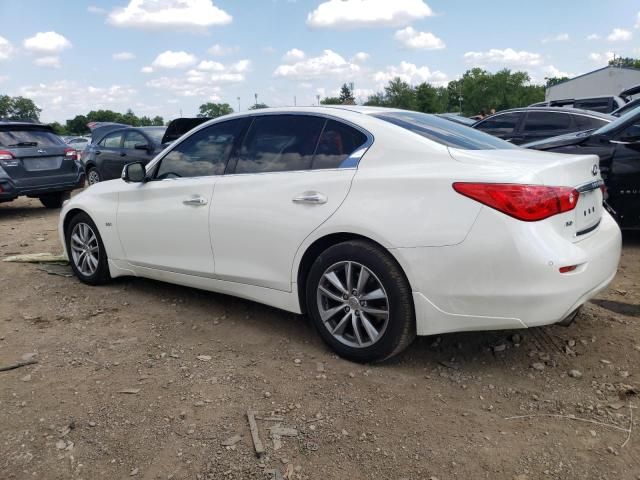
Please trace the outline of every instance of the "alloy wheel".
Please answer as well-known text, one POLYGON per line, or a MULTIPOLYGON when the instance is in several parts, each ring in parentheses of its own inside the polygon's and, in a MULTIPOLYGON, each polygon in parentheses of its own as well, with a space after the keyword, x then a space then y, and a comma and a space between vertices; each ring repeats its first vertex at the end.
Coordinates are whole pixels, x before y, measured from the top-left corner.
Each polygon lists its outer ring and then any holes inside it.
POLYGON ((88 176, 88 181, 89 185, 92 185, 100 182, 100 178, 98 173, 97 171, 93 169, 89 171, 88 176))
POLYGON ((91 226, 85 223, 78 223, 73 228, 70 239, 70 245, 72 257, 75 266, 82 275, 89 277, 95 274, 99 263, 99 243, 96 235, 91 226))
POLYGON ((324 272, 317 288, 317 306, 323 323, 332 336, 342 343, 350 347, 359 348, 369 347, 378 341, 384 333, 389 322, 389 302, 386 290, 376 275, 364 265, 351 261, 343 261, 333 265, 324 272))

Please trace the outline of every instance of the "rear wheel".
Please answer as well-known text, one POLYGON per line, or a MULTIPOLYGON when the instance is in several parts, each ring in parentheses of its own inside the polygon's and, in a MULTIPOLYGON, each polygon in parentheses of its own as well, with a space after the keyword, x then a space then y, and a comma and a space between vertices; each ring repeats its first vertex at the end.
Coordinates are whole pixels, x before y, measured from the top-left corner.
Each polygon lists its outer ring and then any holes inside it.
POLYGON ((58 192, 39 196, 41 203, 47 208, 53 209, 60 208, 65 200, 70 199, 70 192, 67 191, 63 192, 58 192))
POLYGON ((105 283, 110 280, 107 257, 105 249, 97 228, 95 224, 87 214, 83 213, 79 213, 72 218, 67 227, 65 233, 65 240, 70 263, 72 269, 77 277, 83 282, 92 285, 97 285, 105 283))
POLYGON ((90 167, 87 173, 87 182, 91 185, 98 183, 102 180, 99 172, 96 167, 90 167))
POLYGON ((390 255, 378 246, 364 241, 349 241, 332 246, 320 255, 312 265, 306 286, 307 309, 314 324, 325 342, 340 355, 350 360, 361 362, 382 361, 399 353, 411 343, 415 336, 415 317, 410 287, 400 267, 390 255))

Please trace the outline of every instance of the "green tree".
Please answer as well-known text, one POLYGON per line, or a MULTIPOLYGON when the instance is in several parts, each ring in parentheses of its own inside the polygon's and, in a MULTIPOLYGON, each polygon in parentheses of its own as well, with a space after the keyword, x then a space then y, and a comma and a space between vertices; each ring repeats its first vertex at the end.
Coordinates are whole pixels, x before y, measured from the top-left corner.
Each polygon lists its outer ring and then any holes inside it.
POLYGON ((259 103, 255 104, 250 107, 249 106, 249 110, 256 110, 260 109, 269 108, 269 106, 263 103, 259 103))
POLYGON ((326 97, 320 101, 320 104, 325 105, 340 105, 343 103, 339 97, 326 97))
POLYGON ((345 83, 344 83, 341 88, 339 96, 339 100, 341 104, 350 105, 355 105, 355 99, 353 95, 352 89, 345 83))
POLYGON ((228 114, 233 113, 233 110, 229 104, 225 103, 214 103, 211 102, 200 105, 198 117, 207 117, 214 118, 222 116, 228 114))
POLYGON ((364 104, 366 106, 386 106, 386 102, 384 94, 385 93, 379 92, 369 96, 367 100, 364 104))
POLYGON ((0 118, 5 118, 11 120, 28 120, 39 121, 39 115, 42 110, 30 99, 22 96, 12 97, 3 94, 0 98, 0 118))
POLYGON ((87 117, 83 115, 78 115, 72 119, 67 120, 65 129, 67 133, 72 134, 84 134, 89 132, 87 125, 88 121, 87 117))
POLYGON ((49 124, 53 129, 56 134, 61 135, 66 135, 66 130, 65 126, 62 125, 58 122, 56 121, 49 124))
POLYGON ((546 78, 546 83, 545 85, 547 88, 556 85, 565 81, 569 80, 569 77, 563 76, 561 77, 554 77, 546 78))
POLYGON ((162 116, 156 116, 152 119, 152 123, 150 123, 154 126, 163 126, 164 124, 164 120, 162 116))
POLYGON ((416 110, 427 113, 442 113, 447 111, 449 98, 448 97, 449 94, 446 88, 442 87, 435 87, 432 85, 425 82, 418 85, 415 89, 415 106, 416 110))
POLYGON ((392 79, 384 89, 385 101, 386 105, 390 107, 411 110, 416 110, 416 101, 415 90, 409 84, 398 77, 392 79))
POLYGON ((640 69, 640 59, 638 59, 627 57, 620 57, 609 60, 608 65, 613 66, 620 67, 624 67, 635 68, 640 69))

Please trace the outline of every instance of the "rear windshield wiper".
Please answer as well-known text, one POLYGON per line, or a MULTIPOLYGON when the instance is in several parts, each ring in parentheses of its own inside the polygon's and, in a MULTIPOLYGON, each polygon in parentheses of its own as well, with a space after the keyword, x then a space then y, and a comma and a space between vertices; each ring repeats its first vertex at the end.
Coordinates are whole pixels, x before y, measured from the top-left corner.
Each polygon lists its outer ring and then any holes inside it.
POLYGON ((34 147, 38 145, 38 142, 19 142, 19 143, 7 145, 9 147, 34 147))

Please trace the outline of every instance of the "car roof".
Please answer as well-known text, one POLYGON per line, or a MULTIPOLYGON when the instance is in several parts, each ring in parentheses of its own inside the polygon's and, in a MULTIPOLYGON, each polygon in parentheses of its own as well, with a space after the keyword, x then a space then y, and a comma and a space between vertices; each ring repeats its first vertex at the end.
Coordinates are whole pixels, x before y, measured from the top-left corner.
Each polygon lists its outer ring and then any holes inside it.
POLYGON ((595 117, 610 121, 614 120, 612 115, 602 113, 589 110, 567 107, 536 106, 538 107, 526 107, 514 108, 500 111, 490 116, 486 117, 483 121, 496 115, 512 112, 527 112, 531 111, 546 112, 560 112, 595 117))
POLYGON ((50 128, 50 126, 46 124, 38 123, 40 122, 35 122, 20 120, 21 121, 14 120, 10 120, 0 119, 0 126, 6 126, 4 125, 13 126, 20 126, 39 127, 50 128))

